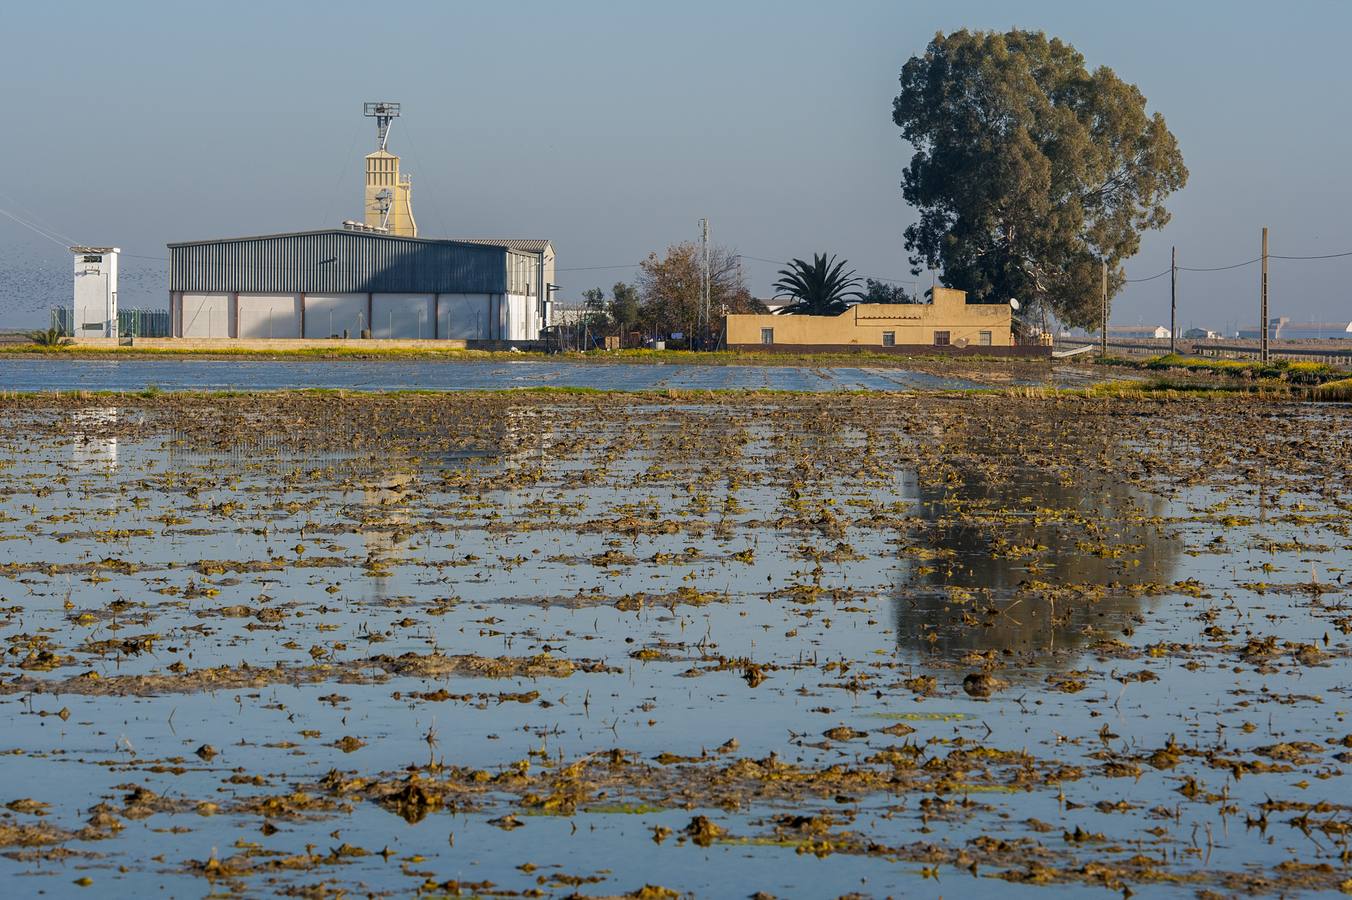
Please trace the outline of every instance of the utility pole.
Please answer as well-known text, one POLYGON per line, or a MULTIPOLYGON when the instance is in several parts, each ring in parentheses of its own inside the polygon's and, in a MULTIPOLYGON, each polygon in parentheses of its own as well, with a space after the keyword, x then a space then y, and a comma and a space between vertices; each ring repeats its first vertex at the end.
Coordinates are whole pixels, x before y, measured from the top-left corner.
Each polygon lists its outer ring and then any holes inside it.
POLYGON ((1260 361, 1265 363, 1269 361, 1268 286, 1268 229, 1265 225, 1262 229, 1262 255, 1260 305, 1260 361))
POLYGON ((1177 262, 1176 245, 1171 250, 1171 314, 1170 337, 1170 355, 1175 354, 1177 350, 1177 321, 1176 317, 1177 285, 1177 262))
POLYGON ((710 326, 710 300, 708 240, 709 232, 709 223, 707 218, 702 218, 699 223, 701 228, 701 291, 700 295, 702 326, 700 338, 702 348, 710 326))
POLYGON ((1108 278, 1106 260, 1102 260, 1101 266, 1101 358, 1107 358, 1107 332, 1109 316, 1108 297, 1108 278))

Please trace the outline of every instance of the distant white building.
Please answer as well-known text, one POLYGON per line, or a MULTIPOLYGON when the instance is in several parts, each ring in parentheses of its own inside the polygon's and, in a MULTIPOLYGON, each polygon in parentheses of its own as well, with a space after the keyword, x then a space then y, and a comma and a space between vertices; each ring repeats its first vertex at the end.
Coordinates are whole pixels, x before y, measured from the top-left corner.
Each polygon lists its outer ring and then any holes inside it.
MULTIPOLYGON (((1269 320, 1269 340, 1352 340, 1352 322, 1309 322, 1301 323, 1293 322, 1287 317, 1278 317, 1269 320)), ((1238 329, 1237 338, 1256 340, 1261 337, 1258 325, 1249 325, 1238 329)))
POLYGON ((1352 323, 1346 322, 1309 322, 1305 323, 1285 322, 1278 328, 1277 334, 1273 337, 1284 340, 1310 340, 1314 339, 1325 340, 1335 339, 1346 340, 1352 339, 1352 323))
POLYGON ((1171 335, 1170 329, 1160 325, 1149 326, 1145 325, 1109 325, 1108 330, 1109 339, 1123 340, 1140 339, 1168 339, 1171 335))

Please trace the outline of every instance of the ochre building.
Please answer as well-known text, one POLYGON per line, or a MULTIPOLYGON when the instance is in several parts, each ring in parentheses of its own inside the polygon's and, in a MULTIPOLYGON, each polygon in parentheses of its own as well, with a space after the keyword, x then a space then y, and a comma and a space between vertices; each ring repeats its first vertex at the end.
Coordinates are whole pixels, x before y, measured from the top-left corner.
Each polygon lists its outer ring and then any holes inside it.
POLYGON ((936 287, 932 290, 932 302, 927 304, 858 304, 835 316, 781 315, 767 314, 726 316, 726 343, 732 349, 871 349, 897 347, 945 347, 958 349, 1013 346, 1011 306, 1004 304, 980 304, 967 302, 965 291, 936 287))

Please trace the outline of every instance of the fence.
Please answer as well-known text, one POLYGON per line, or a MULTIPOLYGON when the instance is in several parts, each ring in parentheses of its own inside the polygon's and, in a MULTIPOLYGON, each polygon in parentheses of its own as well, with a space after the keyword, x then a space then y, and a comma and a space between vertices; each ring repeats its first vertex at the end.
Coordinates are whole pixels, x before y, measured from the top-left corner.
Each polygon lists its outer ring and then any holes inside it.
MULTIPOLYGON (((1352 366, 1352 341, 1349 346, 1332 348, 1304 347, 1289 345, 1269 345, 1269 358, 1296 361, 1317 361, 1337 365, 1352 366)), ((1249 359, 1259 359, 1260 353, 1258 346, 1199 343, 1192 346, 1192 351, 1195 355, 1212 358, 1249 359)))
MULTIPOLYGON (((1269 358, 1293 361, 1317 361, 1335 365, 1352 366, 1352 340, 1347 346, 1317 347, 1288 343, 1269 343, 1269 358)), ((1257 340, 1250 343, 1216 343, 1208 341, 1178 341, 1177 349, 1178 354, 1217 359, 1241 359, 1258 360, 1262 354, 1257 340)), ((1107 345, 1109 352, 1133 356, 1157 356, 1169 353, 1169 339, 1139 339, 1135 340, 1108 340, 1107 345)), ((1095 338, 1057 338, 1055 346, 1060 350, 1090 345, 1096 353, 1101 343, 1095 338)))
MULTIPOLYGON (((156 310, 132 308, 118 310, 118 332, 120 337, 170 337, 170 315, 168 310, 156 310)), ((75 336, 73 309, 66 307, 56 307, 51 310, 51 327, 64 336, 75 336)))

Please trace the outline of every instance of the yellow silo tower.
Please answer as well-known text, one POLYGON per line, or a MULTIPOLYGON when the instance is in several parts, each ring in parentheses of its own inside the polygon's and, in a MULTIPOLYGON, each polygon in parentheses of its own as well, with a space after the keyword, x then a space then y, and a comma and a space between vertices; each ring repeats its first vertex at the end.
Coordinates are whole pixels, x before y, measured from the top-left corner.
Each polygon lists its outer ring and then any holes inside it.
POLYGON ((364 114, 377 119, 377 150, 365 157, 364 223, 370 227, 386 229, 393 235, 417 237, 417 226, 413 214, 411 200, 411 177, 400 174, 400 158, 387 150, 388 135, 393 119, 401 115, 399 102, 377 101, 365 103, 364 114))

